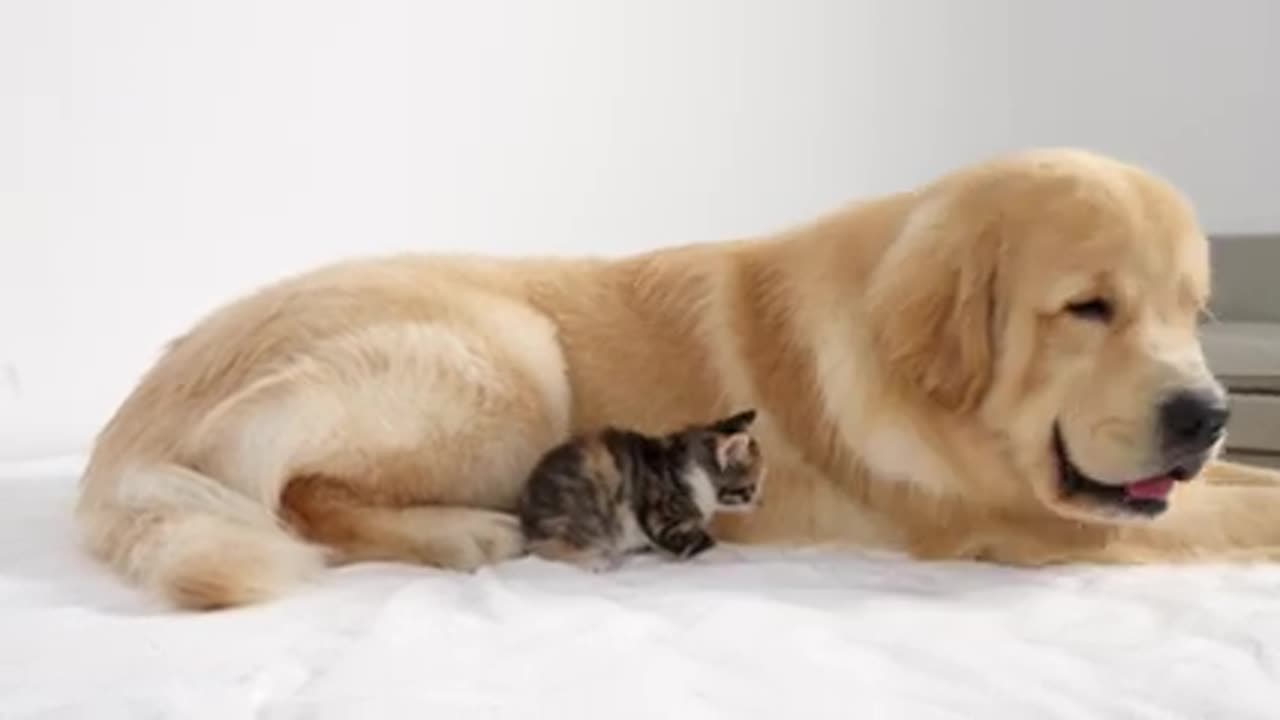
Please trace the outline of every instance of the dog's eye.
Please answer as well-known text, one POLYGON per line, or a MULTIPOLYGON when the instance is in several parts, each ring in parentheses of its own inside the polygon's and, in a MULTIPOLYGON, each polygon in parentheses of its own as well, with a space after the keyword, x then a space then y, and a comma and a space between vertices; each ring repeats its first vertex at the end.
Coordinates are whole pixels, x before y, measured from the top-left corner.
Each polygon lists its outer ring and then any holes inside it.
POLYGON ((1114 312, 1113 306, 1109 301, 1099 298, 1087 300, 1068 304, 1065 309, 1074 316, 1083 319, 1102 322, 1108 322, 1112 319, 1114 312))

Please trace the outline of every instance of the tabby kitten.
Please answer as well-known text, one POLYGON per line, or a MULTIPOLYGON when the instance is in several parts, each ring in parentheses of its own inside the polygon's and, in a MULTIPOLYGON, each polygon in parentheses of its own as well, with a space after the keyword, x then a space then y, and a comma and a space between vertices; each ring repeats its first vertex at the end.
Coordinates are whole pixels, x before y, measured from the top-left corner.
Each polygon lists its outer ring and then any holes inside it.
POLYGON ((573 439, 549 451, 531 473, 517 507, 529 551, 544 558, 568 562, 596 572, 617 568, 624 555, 656 548, 678 559, 688 559, 709 549, 716 544, 706 528, 715 511, 749 511, 759 503, 765 467, 756 440, 747 432, 756 415, 754 408, 706 425, 695 425, 659 437, 611 427, 573 439))

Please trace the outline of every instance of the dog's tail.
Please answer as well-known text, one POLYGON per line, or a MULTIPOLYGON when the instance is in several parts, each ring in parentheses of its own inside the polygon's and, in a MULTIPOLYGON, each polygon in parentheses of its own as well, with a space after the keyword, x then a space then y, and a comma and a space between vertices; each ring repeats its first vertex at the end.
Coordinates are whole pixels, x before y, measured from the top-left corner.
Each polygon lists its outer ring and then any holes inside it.
POLYGON ((87 549, 127 578, 181 608, 207 610, 257 603, 277 596, 325 566, 324 550, 299 539, 283 526, 272 509, 196 471, 176 465, 164 464, 130 470, 107 485, 115 492, 109 496, 83 494, 77 512, 87 549))

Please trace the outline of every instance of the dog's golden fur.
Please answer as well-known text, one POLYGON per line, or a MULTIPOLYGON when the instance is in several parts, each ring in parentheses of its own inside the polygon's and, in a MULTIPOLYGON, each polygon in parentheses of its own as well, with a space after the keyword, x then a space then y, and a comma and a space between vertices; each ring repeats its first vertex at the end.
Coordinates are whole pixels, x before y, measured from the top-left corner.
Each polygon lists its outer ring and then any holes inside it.
POLYGON ((1163 394, 1180 387, 1219 389, 1204 367, 1194 324, 1208 294, 1208 246, 1186 201, 1166 183, 1135 167, 1082 151, 1037 149, 962 169, 914 191, 867 201, 777 236, 669 249, 617 260, 521 260, 410 256, 343 263, 283 281, 221 309, 171 345, 100 434, 85 476, 78 515, 89 548, 127 577, 181 607, 214 608, 268 599, 326 564, 380 558, 466 569, 518 555, 523 543, 510 511, 526 473, 541 452, 576 430, 612 422, 654 432, 748 407, 760 408, 757 428, 772 480, 760 511, 724 520, 717 531, 730 540, 763 543, 831 542, 907 551, 920 558, 975 558, 1019 564, 1273 558, 1280 554, 1280 477, 1220 461, 1175 491, 1168 511, 1145 521, 1060 493, 1052 437, 1059 427, 1075 464, 1103 482, 1128 482, 1155 472, 1154 412, 1163 394), (1098 296, 1115 305, 1110 323, 1079 318, 1063 308, 1098 296))

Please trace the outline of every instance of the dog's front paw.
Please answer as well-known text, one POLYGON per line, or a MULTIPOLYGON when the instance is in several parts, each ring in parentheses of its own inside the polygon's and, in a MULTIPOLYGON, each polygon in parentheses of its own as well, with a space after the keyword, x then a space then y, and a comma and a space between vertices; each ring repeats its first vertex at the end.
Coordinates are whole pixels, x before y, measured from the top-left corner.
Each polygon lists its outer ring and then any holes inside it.
POLYGON ((474 571, 485 565, 490 565, 521 556, 525 551, 524 538, 517 518, 506 513, 477 510, 458 534, 446 565, 453 569, 464 571, 474 571))

